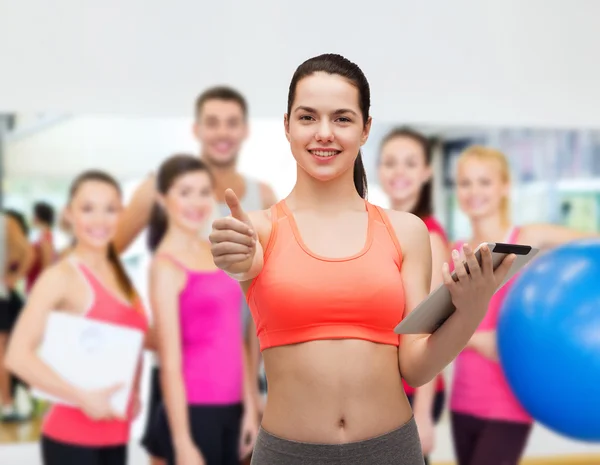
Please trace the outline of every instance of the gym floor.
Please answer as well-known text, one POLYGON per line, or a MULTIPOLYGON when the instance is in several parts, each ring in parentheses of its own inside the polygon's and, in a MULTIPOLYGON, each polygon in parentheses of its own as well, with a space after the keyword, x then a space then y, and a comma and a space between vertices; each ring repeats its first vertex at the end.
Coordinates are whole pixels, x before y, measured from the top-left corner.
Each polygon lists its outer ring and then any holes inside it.
MULTIPOLYGON (((581 443, 574 443, 558 437, 552 433, 537 426, 539 431, 532 435, 527 452, 528 458, 520 465, 600 465, 600 446, 581 443)), ((29 422, 14 424, 0 423, 0 465, 42 465, 37 441, 41 424, 41 419, 35 419, 29 422)), ((452 461, 452 446, 450 442, 450 436, 449 425, 447 421, 442 421, 439 426, 436 453, 433 457, 433 465, 455 465, 452 461)), ((148 465, 148 460, 144 450, 137 443, 132 441, 130 448, 130 465, 148 465)))

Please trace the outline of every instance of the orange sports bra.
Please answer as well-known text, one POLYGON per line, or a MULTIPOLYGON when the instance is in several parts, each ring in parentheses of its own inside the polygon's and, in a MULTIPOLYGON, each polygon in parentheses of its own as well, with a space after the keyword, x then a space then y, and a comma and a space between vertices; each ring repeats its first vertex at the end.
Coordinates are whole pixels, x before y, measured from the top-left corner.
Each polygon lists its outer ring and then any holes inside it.
POLYGON ((344 258, 326 258, 311 252, 303 242, 292 213, 283 200, 271 207, 272 229, 268 243, 264 250, 264 263, 262 271, 253 281, 247 293, 247 301, 256 325, 261 351, 267 348, 316 340, 333 339, 358 339, 399 346, 399 337, 393 330, 403 317, 405 308, 405 295, 401 278, 402 254, 399 242, 385 212, 380 208, 365 201, 368 217, 368 229, 366 243, 361 251, 352 256, 344 258))

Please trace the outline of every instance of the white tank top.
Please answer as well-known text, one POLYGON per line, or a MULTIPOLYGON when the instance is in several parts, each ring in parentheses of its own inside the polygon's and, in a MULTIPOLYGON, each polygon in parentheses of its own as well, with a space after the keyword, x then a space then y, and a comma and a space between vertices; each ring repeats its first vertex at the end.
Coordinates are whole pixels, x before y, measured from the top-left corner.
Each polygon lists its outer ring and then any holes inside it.
MULTIPOLYGON (((263 203, 260 190, 260 183, 256 180, 245 177, 244 179, 246 186, 244 197, 241 200, 242 207, 246 212, 250 211, 263 210, 263 203)), ((231 213, 226 203, 217 202, 219 217, 226 217, 231 213)))

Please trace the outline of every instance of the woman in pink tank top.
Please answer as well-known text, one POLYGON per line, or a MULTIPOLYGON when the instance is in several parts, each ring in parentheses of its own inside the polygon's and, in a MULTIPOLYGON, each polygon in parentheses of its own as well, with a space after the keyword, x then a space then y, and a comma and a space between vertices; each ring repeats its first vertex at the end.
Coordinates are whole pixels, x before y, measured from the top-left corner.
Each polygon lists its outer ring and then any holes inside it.
POLYGON ((111 398, 122 386, 112 386, 90 391, 81 389, 67 382, 37 356, 37 348, 44 335, 46 321, 52 311, 60 310, 73 315, 118 325, 146 333, 147 321, 136 292, 112 246, 121 208, 121 191, 115 180, 104 172, 88 171, 77 177, 71 186, 67 214, 74 233, 75 245, 67 256, 43 271, 33 287, 26 305, 11 339, 7 363, 11 371, 31 385, 65 401, 70 405, 57 403, 49 410, 42 427, 42 455, 44 465, 125 465, 131 424, 139 409, 139 384, 142 360, 140 352, 138 369, 130 374, 134 381, 133 394, 129 401, 128 413, 123 417, 112 411, 111 398))
POLYGON ((242 293, 238 283, 214 265, 210 242, 200 237, 200 232, 209 224, 214 206, 212 180, 206 165, 195 156, 175 155, 162 164, 157 175, 157 190, 159 197, 152 214, 148 239, 150 249, 154 252, 150 273, 150 296, 157 337, 163 404, 151 419, 154 429, 153 436, 158 439, 153 452, 166 460, 169 465, 239 465, 241 459, 251 451, 258 428, 258 417, 247 373, 247 362, 243 348, 243 325, 240 304, 242 293))
MULTIPOLYGON (((516 277, 514 277, 491 298, 487 313, 467 346, 456 359, 450 400, 454 445, 459 465, 517 465, 525 449, 533 420, 520 404, 510 389, 498 360, 496 341, 496 325, 503 301, 516 277)), ((510 169, 507 159, 501 152, 490 148, 475 146, 466 150, 458 160, 456 181, 458 201, 461 210, 470 218, 472 237, 467 242, 473 248, 485 241, 527 244, 544 250, 588 235, 559 226, 547 224, 534 224, 517 227, 512 224, 509 207, 510 169)), ((460 242, 454 246, 460 252, 460 242)))
MULTIPOLYGON (((430 234, 432 254, 432 273, 431 290, 443 283, 442 270, 443 264, 450 259, 449 246, 446 234, 443 228, 433 215, 433 189, 431 164, 432 158, 431 142, 426 136, 408 127, 400 127, 390 131, 382 140, 379 153, 378 166, 379 180, 384 192, 388 195, 392 210, 411 212, 423 220, 430 234)), ((444 377, 441 373, 437 378, 420 387, 415 389, 403 381, 405 391, 413 408, 425 459, 426 465, 429 463, 428 455, 434 450, 434 426, 440 419, 445 403, 445 386, 444 377)))

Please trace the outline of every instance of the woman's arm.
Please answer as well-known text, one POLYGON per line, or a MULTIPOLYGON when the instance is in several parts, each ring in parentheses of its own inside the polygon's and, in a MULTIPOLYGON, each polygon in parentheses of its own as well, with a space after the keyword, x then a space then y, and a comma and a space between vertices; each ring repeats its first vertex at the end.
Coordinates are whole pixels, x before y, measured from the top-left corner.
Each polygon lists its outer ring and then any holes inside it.
POLYGON ((129 203, 125 208, 120 217, 116 236, 113 242, 116 249, 119 254, 123 254, 147 225, 149 221, 151 212, 156 198, 155 176, 150 176, 141 183, 135 191, 129 203))
POLYGON ((5 264, 7 286, 12 289, 16 284, 26 276, 33 262, 34 258, 33 248, 16 220, 5 214, 6 221, 7 241, 6 239, 8 260, 5 264), (17 269, 13 271, 8 270, 12 261, 18 263, 17 269))
POLYGON ((253 368, 249 351, 248 345, 244 344, 242 349, 243 363, 243 374, 244 378, 243 389, 243 394, 244 412, 241 427, 239 445, 239 452, 240 458, 245 458, 252 450, 257 436, 259 424, 257 407, 255 399, 256 397, 256 389, 257 381, 256 372, 253 368))
POLYGON ((258 412, 261 413, 262 405, 260 397, 259 383, 260 373, 260 362, 261 358, 259 341, 256 332, 256 327, 253 319, 251 316, 247 326, 244 342, 248 355, 248 370, 249 368, 252 383, 251 383, 250 387, 255 400, 255 406, 258 412))
POLYGON ((48 318, 52 310, 58 307, 62 301, 66 291, 65 284, 70 279, 58 265, 42 273, 32 289, 25 306, 12 333, 5 362, 7 369, 29 384, 57 397, 77 405, 81 399, 81 391, 66 381, 40 359, 37 354, 38 348, 42 341, 48 318))
POLYGON ((243 368, 243 394, 244 410, 254 413, 256 412, 255 397, 255 390, 254 386, 257 382, 253 368, 249 351, 247 345, 243 344, 242 346, 243 368))
POLYGON ((144 349, 151 351, 158 352, 158 338, 155 324, 152 324, 148 329, 145 335, 144 340, 144 349))
MULTIPOLYGON (((404 316, 408 315, 414 308, 428 296, 432 280, 432 253, 429 232, 424 224, 412 215, 387 210, 388 215, 402 249, 402 262, 401 275, 405 296, 405 309, 404 316)), ((402 335, 400 339, 399 356, 399 363, 402 376, 410 386, 417 388, 432 380, 437 373, 430 369, 423 373, 423 369, 419 367, 422 357, 423 348, 427 343, 430 335, 402 335)))
POLYGON ((53 243, 48 239, 43 239, 40 244, 40 252, 41 270, 45 270, 47 267, 51 266, 54 260, 55 253, 53 243))
MULTIPOLYGON (((410 385, 418 387, 430 381, 462 351, 484 317, 491 297, 514 262, 514 254, 507 257, 496 271, 493 270, 490 250, 484 247, 482 251, 482 263, 480 267, 470 247, 464 246, 465 255, 471 274, 467 275, 464 265, 458 256, 452 256, 459 281, 455 283, 450 277, 449 267, 446 263, 443 270, 444 282, 451 294, 456 310, 436 332, 430 335, 403 335, 399 355, 401 372, 410 385)), ((405 216, 400 212, 393 212, 390 217, 404 251, 404 258, 402 268, 402 276, 405 292, 407 314, 415 308, 428 294, 431 281, 431 250, 428 232, 422 223, 409 216, 405 216)))
POLYGON ((141 381, 143 370, 143 353, 139 360, 133 385, 131 397, 130 412, 130 419, 133 420, 138 416, 141 410, 141 381))
POLYGON ((486 358, 495 362, 499 362, 499 358, 497 350, 497 334, 495 330, 490 330, 488 331, 480 331, 475 333, 471 338, 466 347, 474 350, 486 358))
POLYGON ((583 232, 559 225, 547 224, 533 224, 522 227, 519 240, 542 249, 549 249, 576 240, 588 238, 599 238, 598 232, 583 232))
POLYGON ((7 369, 15 374, 27 383, 81 408, 86 415, 95 420, 105 420, 121 416, 113 412, 110 400, 113 394, 120 390, 122 386, 118 385, 91 391, 79 389, 66 381, 38 357, 37 350, 42 340, 49 314, 62 303, 67 292, 66 283, 72 282, 72 276, 65 271, 62 264, 58 264, 44 271, 34 285, 12 334, 5 362, 7 369))
POLYGON ((56 308, 62 303, 67 292, 66 283, 71 282, 72 278, 59 264, 43 272, 33 288, 11 336, 9 347, 5 362, 7 369, 15 374, 27 383, 81 408, 86 415, 95 420, 107 419, 120 416, 113 412, 110 400, 113 394, 123 387, 119 385, 91 391, 83 390, 77 388, 66 381, 40 359, 37 354, 37 350, 42 340, 46 325, 50 312, 56 308))
POLYGON ((194 443, 190 432, 185 388, 182 371, 181 335, 179 317, 179 295, 185 283, 185 276, 182 270, 172 263, 165 259, 155 258, 150 267, 150 277, 149 282, 151 307, 157 336, 161 383, 166 411, 172 433, 175 449, 187 448, 194 443))
MULTIPOLYGON (((562 226, 549 224, 535 224, 523 226, 519 235, 519 242, 531 244, 542 249, 550 249, 575 240, 598 237, 598 233, 583 232, 562 226)), ((497 334, 495 330, 481 331, 474 334, 467 345, 467 347, 476 351, 489 360, 497 362, 499 361, 497 350, 497 334)))
MULTIPOLYGON (((430 240, 432 256, 432 276, 430 288, 430 292, 437 288, 439 285, 443 284, 443 280, 441 271, 444 263, 449 258, 449 250, 446 242, 437 232, 430 234, 430 240)), ((422 418, 430 420, 431 418, 437 383, 436 378, 416 389, 414 396, 414 413, 416 418, 422 418)))

